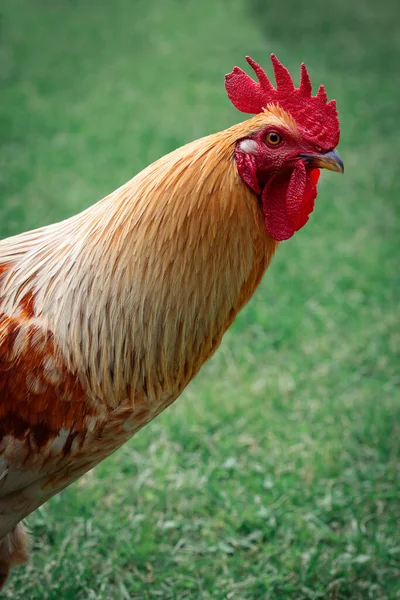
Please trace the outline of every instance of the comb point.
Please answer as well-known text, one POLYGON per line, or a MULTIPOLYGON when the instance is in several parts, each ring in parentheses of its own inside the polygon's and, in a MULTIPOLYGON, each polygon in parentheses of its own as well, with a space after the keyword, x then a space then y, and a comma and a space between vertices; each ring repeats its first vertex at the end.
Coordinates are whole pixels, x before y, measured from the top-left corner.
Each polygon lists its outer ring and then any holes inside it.
POLYGON ((263 91, 267 92, 273 89, 273 87, 267 75, 260 65, 249 56, 246 56, 246 60, 252 68, 256 75, 260 85, 262 87, 263 91))
POLYGON ((324 85, 320 85, 317 93, 316 98, 322 102, 327 103, 327 96, 326 91, 324 85))
POLYGON ((289 72, 286 68, 277 58, 274 54, 270 56, 273 67, 276 83, 276 89, 281 93, 283 92, 289 94, 293 92, 295 88, 294 83, 291 77, 289 72))
POLYGON ((310 77, 306 66, 304 62, 302 63, 301 64, 301 70, 300 85, 299 89, 302 95, 306 97, 307 97, 311 96, 312 92, 312 85, 310 77))

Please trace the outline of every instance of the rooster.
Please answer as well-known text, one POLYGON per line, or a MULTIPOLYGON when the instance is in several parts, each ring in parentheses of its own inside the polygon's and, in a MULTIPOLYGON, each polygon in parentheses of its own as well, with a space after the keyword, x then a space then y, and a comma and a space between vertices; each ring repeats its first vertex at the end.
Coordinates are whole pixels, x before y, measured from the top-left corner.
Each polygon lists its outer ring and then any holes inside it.
POLYGON ((118 448, 147 423, 169 406, 217 349, 226 330, 252 296, 281 241, 291 238, 308 220, 314 206, 320 168, 343 172, 343 163, 334 150, 339 141, 340 131, 335 101, 328 102, 323 85, 314 97, 306 65, 301 65, 301 84, 296 88, 287 69, 272 55, 276 86, 257 63, 246 57, 259 81, 255 81, 237 66, 225 79, 227 95, 238 110, 255 116, 226 130, 190 143, 159 159, 100 202, 68 220, 0 241, 0 586, 6 579, 12 566, 27 561, 27 536, 21 520, 118 448))

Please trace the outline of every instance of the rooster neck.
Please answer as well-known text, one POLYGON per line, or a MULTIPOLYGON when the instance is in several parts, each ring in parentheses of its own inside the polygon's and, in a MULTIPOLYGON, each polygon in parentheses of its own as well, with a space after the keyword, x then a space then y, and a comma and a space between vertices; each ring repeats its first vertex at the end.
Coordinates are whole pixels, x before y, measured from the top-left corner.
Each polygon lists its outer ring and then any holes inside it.
POLYGON ((34 312, 54 334, 55 343, 71 371, 77 372, 89 393, 113 407, 128 399, 134 402, 139 396, 156 407, 161 402, 168 404, 177 396, 217 348, 225 331, 254 292, 278 244, 266 233, 262 215, 254 195, 238 176, 232 156, 237 133, 232 129, 194 142, 160 159, 112 194, 79 215, 67 221, 3 241, 0 245, 0 257, 15 266, 5 280, 8 301, 2 308, 11 315, 28 293, 32 295, 34 312))

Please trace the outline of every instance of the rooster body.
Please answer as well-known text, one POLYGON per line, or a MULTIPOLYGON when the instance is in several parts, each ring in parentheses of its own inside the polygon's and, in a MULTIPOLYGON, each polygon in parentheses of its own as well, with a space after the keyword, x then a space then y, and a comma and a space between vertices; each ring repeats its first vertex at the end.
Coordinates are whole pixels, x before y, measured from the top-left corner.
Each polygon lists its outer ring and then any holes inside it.
POLYGON ((26 541, 21 520, 120 446, 175 400, 217 348, 225 332, 239 311, 252 296, 280 242, 268 232, 260 200, 239 168, 243 153, 254 154, 254 141, 250 138, 267 127, 297 131, 293 118, 278 106, 270 106, 247 121, 187 145, 158 160, 120 188, 79 215, 65 221, 0 241, 0 582, 6 579, 10 566, 26 560, 26 541))

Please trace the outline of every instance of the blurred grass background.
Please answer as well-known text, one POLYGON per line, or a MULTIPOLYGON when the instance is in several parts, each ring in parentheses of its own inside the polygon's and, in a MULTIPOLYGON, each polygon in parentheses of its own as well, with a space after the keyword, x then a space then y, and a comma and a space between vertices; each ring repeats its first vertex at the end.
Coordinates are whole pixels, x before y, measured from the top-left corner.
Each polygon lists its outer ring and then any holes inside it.
POLYGON ((177 403, 95 470, 41 508, 29 520, 34 540, 30 564, 15 571, 2 597, 12 599, 297 599, 399 599, 399 407, 399 124, 398 75, 400 38, 397 1, 348 0, 299 2, 159 0, 14 0, 2 3, 0 61, 3 95, 0 111, 2 141, 1 162, 0 235, 5 236, 70 216, 105 195, 152 161, 184 143, 242 120, 225 96, 222 76, 249 54, 269 69, 268 55, 272 50, 295 74, 304 59, 315 84, 325 83, 330 97, 337 98, 343 134, 339 150, 346 165, 345 177, 323 172, 316 209, 309 224, 291 240, 282 244, 257 294, 227 334, 221 349, 177 403))

